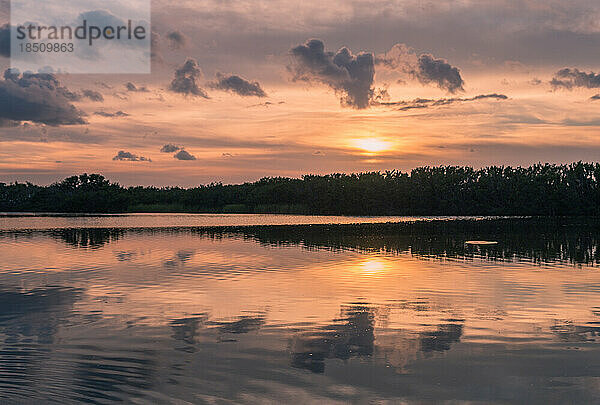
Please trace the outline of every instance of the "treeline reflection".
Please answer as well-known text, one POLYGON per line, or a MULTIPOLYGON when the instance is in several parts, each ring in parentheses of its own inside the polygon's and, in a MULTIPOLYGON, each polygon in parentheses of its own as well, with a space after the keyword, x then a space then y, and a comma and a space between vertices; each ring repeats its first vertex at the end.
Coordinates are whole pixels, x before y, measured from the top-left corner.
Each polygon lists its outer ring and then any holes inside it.
POLYGON ((537 263, 552 262, 566 262, 576 264, 600 264, 600 218, 562 218, 554 219, 534 218, 514 219, 502 219, 421 221, 408 223, 341 225, 263 226, 240 227, 136 229, 68 229, 51 231, 49 235, 74 247, 85 248, 99 248, 130 233, 157 234, 184 233, 217 239, 239 237, 270 246, 284 246, 297 245, 309 249, 380 251, 391 253, 406 253, 425 258, 456 258, 469 259, 475 257, 482 257, 493 260, 529 260, 537 263), (497 245, 475 246, 464 244, 470 240, 497 241, 497 245))

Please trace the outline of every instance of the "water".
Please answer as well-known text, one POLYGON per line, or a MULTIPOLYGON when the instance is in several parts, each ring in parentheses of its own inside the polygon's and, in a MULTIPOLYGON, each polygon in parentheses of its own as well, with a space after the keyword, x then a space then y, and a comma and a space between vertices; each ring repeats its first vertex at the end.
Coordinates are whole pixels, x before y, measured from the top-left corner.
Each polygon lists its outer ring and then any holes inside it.
POLYGON ((484 217, 402 217, 386 216, 364 217, 340 216, 279 215, 267 214, 86 214, 74 214, 70 215, 54 214, 0 213, 0 229, 8 230, 29 229, 78 228, 158 228, 181 227, 224 227, 272 225, 346 224, 427 221, 450 219, 454 220, 463 218, 480 219, 484 217))
MULTIPOLYGON (((67 218, 59 217, 0 218, 0 402, 111 403, 119 400, 134 403, 439 403, 595 403, 600 396, 600 272, 600 228, 595 220, 583 219, 547 221, 536 219, 431 219, 414 223, 395 217, 396 224, 328 225, 333 219, 317 219, 321 225, 237 227, 167 227, 170 219, 181 226, 181 216, 156 216, 67 218), (492 245, 466 245, 469 240, 499 242, 492 245)), ((281 223, 281 217, 260 216, 266 224, 281 223)), ((230 217, 212 218, 219 225, 232 225, 230 217)), ((243 216, 245 223, 259 220, 243 216)))

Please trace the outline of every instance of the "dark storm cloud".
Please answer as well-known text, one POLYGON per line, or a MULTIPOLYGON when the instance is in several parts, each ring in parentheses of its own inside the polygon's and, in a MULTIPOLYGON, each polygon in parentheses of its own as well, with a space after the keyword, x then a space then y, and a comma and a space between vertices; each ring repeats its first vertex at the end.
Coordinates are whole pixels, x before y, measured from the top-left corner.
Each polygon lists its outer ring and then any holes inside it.
POLYGON ((117 153, 117 155, 112 158, 112 160, 117 161, 144 161, 151 162, 151 159, 143 157, 144 156, 138 156, 129 152, 123 151, 122 150, 117 153))
POLYGON ((439 106, 452 105, 450 104, 476 101, 488 99, 499 100, 505 100, 509 98, 506 95, 493 93, 491 94, 478 95, 468 98, 453 98, 431 99, 427 99, 419 98, 409 101, 385 102, 373 102, 372 105, 387 106, 397 106, 399 111, 405 111, 413 109, 421 109, 439 106))
POLYGON ((182 149, 177 153, 173 156, 173 157, 178 160, 186 160, 184 161, 196 160, 196 157, 192 155, 183 149, 182 149))
POLYGON ((321 40, 313 39, 302 45, 296 46, 290 50, 295 62, 289 67, 294 75, 294 80, 312 81, 324 83, 336 91, 340 96, 341 105, 359 109, 368 108, 373 93, 374 69, 374 59, 371 53, 360 53, 354 56, 347 48, 343 47, 334 54, 333 52, 325 51, 324 44, 321 40))
POLYGON ((225 75, 221 73, 217 73, 216 77, 218 81, 210 83, 211 88, 232 92, 241 96, 247 96, 266 97, 267 95, 258 82, 251 82, 237 75, 225 75))
POLYGON ((169 42, 169 46, 173 49, 178 49, 182 48, 186 46, 188 41, 187 36, 181 32, 177 30, 167 33, 166 38, 167 38, 169 42))
POLYGON ((165 153, 171 153, 179 151, 181 148, 181 147, 171 144, 165 144, 165 145, 161 147, 160 152, 165 153))
POLYGON ((119 110, 113 113, 106 112, 102 111, 98 111, 93 114, 104 117, 125 117, 129 116, 129 114, 119 110))
POLYGON ((196 61, 190 58, 180 67, 175 72, 175 76, 169 87, 171 91, 182 94, 200 96, 205 98, 209 98, 206 92, 198 86, 197 81, 202 77, 202 73, 196 61))
POLYGON ((463 87, 464 83, 458 68, 454 67, 443 59, 437 59, 429 54, 423 54, 418 58, 417 67, 412 73, 421 83, 426 84, 434 83, 440 88, 454 94, 459 91, 464 91, 463 87))
POLYGON ((150 91, 144 86, 137 87, 135 84, 131 82, 127 82, 126 84, 125 82, 125 86, 127 90, 127 91, 134 92, 146 92, 150 91))
POLYGON ((549 83, 555 88, 561 88, 571 89, 575 87, 590 88, 600 88, 600 75, 593 72, 588 73, 581 71, 576 68, 564 68, 555 73, 554 77, 549 83))
POLYGON ((4 80, 0 80, 0 119, 15 121, 31 121, 55 126, 62 125, 85 124, 84 113, 75 107, 71 102, 78 100, 81 96, 67 89, 51 74, 34 74, 28 73, 20 74, 9 69, 4 72, 4 80))

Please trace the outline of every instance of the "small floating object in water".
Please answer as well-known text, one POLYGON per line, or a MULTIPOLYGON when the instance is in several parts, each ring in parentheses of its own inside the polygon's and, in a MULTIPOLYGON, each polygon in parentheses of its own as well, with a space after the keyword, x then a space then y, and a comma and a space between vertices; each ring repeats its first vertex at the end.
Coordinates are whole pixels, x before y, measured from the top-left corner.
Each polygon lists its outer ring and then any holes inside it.
POLYGON ((474 245, 495 245, 499 243, 496 241, 487 241, 477 240, 474 240, 470 241, 466 241, 465 244, 474 245))

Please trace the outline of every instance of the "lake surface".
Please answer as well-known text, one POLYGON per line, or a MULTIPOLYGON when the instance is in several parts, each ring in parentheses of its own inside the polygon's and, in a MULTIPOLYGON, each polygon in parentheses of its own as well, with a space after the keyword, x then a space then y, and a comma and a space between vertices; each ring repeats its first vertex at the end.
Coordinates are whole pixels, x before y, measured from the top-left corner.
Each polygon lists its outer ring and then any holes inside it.
POLYGON ((213 216, 155 215, 71 217, 18 217, 0 216, 0 403, 115 403, 348 403, 571 403, 592 404, 600 399, 600 231, 599 221, 588 219, 517 219, 397 218, 363 219, 361 225, 347 225, 362 219, 319 217, 263 216, 213 216), (468 245, 464 241, 495 241, 489 245, 468 245))
POLYGON ((77 228, 115 228, 161 228, 184 227, 221 227, 287 225, 334 224, 354 224, 400 222, 452 220, 463 219, 481 219, 485 217, 414 217, 382 216, 368 217, 334 216, 291 215, 257 214, 76 214, 66 215, 62 214, 0 213, 0 230, 30 229, 77 228))

